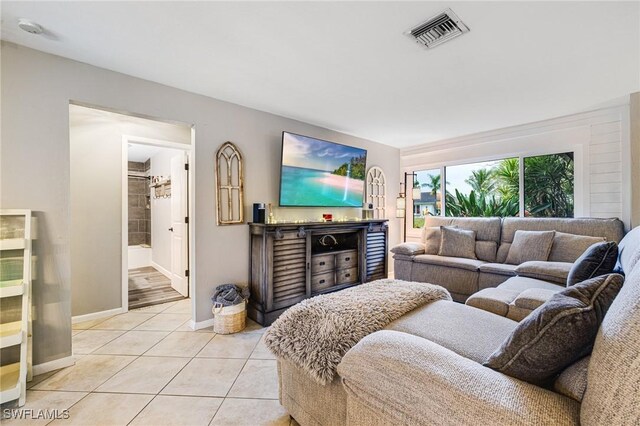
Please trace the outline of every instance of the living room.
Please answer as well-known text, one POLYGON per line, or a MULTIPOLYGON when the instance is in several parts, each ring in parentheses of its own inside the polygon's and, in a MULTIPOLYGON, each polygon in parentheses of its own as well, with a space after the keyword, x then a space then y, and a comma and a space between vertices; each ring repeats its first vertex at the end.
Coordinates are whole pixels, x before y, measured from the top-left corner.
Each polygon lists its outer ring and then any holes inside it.
MULTIPOLYGON (((310 398, 287 400, 280 394, 294 384, 292 394, 323 392, 295 375, 279 376, 273 342, 267 343, 267 327, 310 296, 323 293, 329 278, 337 290, 378 278, 428 282, 444 287, 458 310, 472 308, 493 315, 505 334, 537 308, 521 310, 514 290, 502 287, 529 258, 513 264, 506 261, 517 232, 556 232, 620 242, 640 223, 640 3, 636 2, 127 2, 10 2, 2 2, 2 133, 1 208, 30 211, 32 247, 31 298, 3 302, 3 316, 30 310, 21 347, 29 350, 19 377, 34 376, 19 393, 23 409, 56 410, 77 424, 357 424, 416 423, 416 412, 404 407, 380 414, 374 403, 348 399, 363 381, 335 390, 346 413, 321 418, 327 406, 305 407, 310 398), (179 264, 182 299, 131 310, 127 306, 127 213, 126 149, 134 145, 184 151, 188 162, 182 222, 162 227, 166 237, 183 225, 184 262, 179 264), (346 147, 366 159, 364 174, 356 176, 356 204, 318 201, 318 192, 291 178, 288 188, 307 199, 289 202, 282 195, 286 149, 302 141, 331 148, 346 147), (227 335, 215 332, 212 298, 218 286, 233 283, 248 292, 246 331, 227 335), (482 247, 460 256, 464 241, 456 238, 454 255, 440 256, 424 251, 425 233, 441 226, 471 230, 482 247), (276 233, 284 246, 295 245, 304 261, 296 279, 275 283, 260 271, 276 268, 267 250, 276 233), (109 139, 76 138, 79 110, 94 116, 92 123, 115 129, 109 139), (131 134, 113 120, 146 123, 165 132, 131 134), (221 152, 240 153, 226 183, 221 152), (450 26, 416 37, 433 18, 446 19, 450 26), (559 220, 546 227, 531 224, 545 217, 559 220), (496 270, 473 262, 510 264, 496 270), (288 302, 272 300, 275 291, 288 302)), ((153 185, 148 195, 151 216, 156 205, 178 199, 177 181, 150 170, 139 175, 153 185)), ((586 250, 585 241, 570 240, 567 246, 582 247, 581 253, 542 259, 556 263, 551 283, 565 282, 571 266, 586 250)), ((547 406, 564 405, 563 422, 574 425, 580 404, 545 388, 547 406)), ((455 407, 436 418, 424 410, 424 424, 486 423, 486 418, 456 418, 455 407)), ((640 418, 632 398, 627 398, 613 424, 632 424, 640 418)), ((344 366, 376 362, 375 356, 353 350, 344 366)), ((520 412, 522 424, 545 423, 524 407, 520 412)), ((3 342, 2 358, 23 357, 3 342)), ((499 413, 495 423, 513 424, 511 414, 499 413)), ((528 391, 518 378, 498 382, 528 391)), ((581 423, 599 424, 582 415, 581 423)))

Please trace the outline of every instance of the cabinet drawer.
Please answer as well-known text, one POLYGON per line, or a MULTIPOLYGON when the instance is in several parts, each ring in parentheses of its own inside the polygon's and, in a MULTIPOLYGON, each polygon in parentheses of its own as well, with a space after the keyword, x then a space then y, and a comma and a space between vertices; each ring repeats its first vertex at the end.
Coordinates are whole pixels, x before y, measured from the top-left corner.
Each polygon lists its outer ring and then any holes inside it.
POLYGON ((316 274, 321 272, 334 270, 335 265, 335 255, 331 254, 327 254, 325 255, 321 255, 313 256, 311 260, 311 268, 312 274, 316 274))
POLYGON ((348 268, 350 269, 338 270, 336 273, 336 285, 347 284, 353 283, 358 281, 358 272, 357 268, 348 268))
POLYGON ((311 288, 312 292, 316 292, 324 289, 333 286, 335 281, 334 278, 334 272, 333 272, 322 273, 324 274, 313 275, 311 278, 311 288))
POLYGON ((344 269, 348 268, 357 267, 358 263, 357 254, 357 250, 352 251, 340 253, 336 255, 336 269, 344 269))

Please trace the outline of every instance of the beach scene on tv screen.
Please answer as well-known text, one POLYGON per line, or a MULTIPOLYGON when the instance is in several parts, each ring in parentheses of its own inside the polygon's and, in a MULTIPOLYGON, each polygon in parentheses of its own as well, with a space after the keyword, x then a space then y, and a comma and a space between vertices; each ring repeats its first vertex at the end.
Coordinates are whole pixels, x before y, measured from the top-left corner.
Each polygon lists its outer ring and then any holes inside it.
POLYGON ((299 135, 291 134, 285 132, 283 136, 282 168, 281 177, 280 206, 297 206, 362 207, 366 162, 366 150, 333 143, 299 135))

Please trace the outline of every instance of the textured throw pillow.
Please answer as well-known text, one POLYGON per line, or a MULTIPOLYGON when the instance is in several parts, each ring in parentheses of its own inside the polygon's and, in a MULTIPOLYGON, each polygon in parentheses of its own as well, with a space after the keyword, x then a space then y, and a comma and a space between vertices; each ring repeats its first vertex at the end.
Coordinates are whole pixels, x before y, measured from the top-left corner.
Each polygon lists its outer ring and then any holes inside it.
MULTIPOLYGON (((425 253, 423 254, 437 255, 439 251, 441 242, 441 226, 435 226, 433 227, 424 227, 422 233, 422 241, 425 246, 425 253)), ((454 225, 448 226, 446 227, 450 228, 458 228, 454 225)))
POLYGON ((410 256, 424 254, 424 248, 425 248, 424 244, 420 243, 407 242, 394 246, 390 251, 395 254, 398 254, 410 256))
POLYGON ((546 385, 559 373, 577 360, 591 353, 597 332, 606 313, 622 286, 624 279, 620 274, 611 274, 591 279, 567 288, 551 297, 549 300, 523 319, 501 346, 489 358, 483 365, 508 375, 538 385, 546 385))
POLYGON ((593 244, 606 241, 606 238, 571 234, 556 231, 548 261, 565 262, 574 262, 593 244))
POLYGON ((441 227, 441 242, 438 255, 450 257, 459 257, 473 259, 477 259, 475 252, 476 231, 452 228, 448 227, 441 227))
POLYGON ((527 261, 547 261, 553 242, 555 231, 525 231, 519 230, 515 232, 513 241, 509 249, 508 255, 505 263, 509 264, 518 265, 527 261))
POLYGON ((579 257, 573 265, 567 277, 566 285, 570 286, 588 279, 601 275, 608 274, 612 272, 616 264, 618 256, 618 248, 616 242, 601 242, 592 245, 579 257))

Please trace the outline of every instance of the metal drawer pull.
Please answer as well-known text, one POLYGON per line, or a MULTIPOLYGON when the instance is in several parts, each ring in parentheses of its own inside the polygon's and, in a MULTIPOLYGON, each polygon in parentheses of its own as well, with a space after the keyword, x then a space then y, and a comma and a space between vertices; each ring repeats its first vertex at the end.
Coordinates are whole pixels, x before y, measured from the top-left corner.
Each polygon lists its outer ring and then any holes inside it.
POLYGON ((321 284, 325 283, 325 280, 323 279, 319 281, 319 284, 321 284))
POLYGON ((346 257, 345 260, 345 261, 349 261, 350 259, 350 257, 346 257))
POLYGON ((320 262, 319 265, 321 266, 325 265, 325 264, 324 260, 323 262, 320 262))

